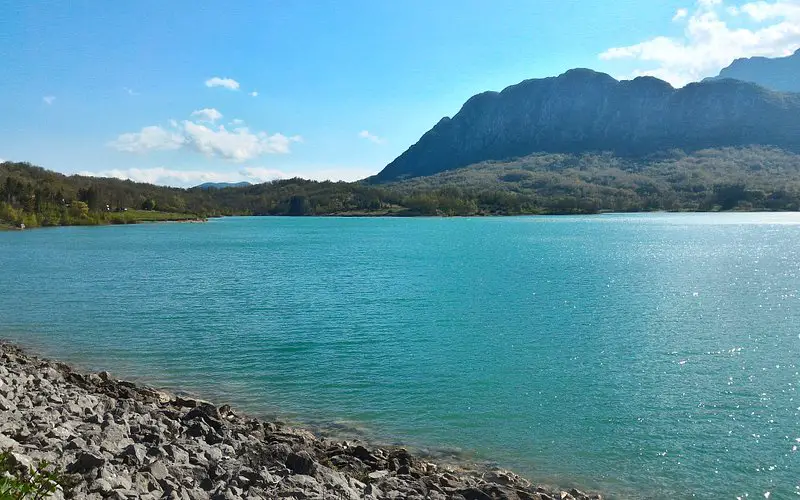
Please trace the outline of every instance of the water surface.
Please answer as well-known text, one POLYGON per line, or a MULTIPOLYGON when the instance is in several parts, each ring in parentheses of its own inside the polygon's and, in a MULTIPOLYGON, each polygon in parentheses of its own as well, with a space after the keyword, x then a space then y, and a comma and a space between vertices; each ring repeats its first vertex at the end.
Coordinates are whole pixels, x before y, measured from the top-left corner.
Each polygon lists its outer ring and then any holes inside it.
POLYGON ((627 216, 428 219, 232 218, 201 224, 168 224, 121 227, 47 229, 0 235, 0 335, 31 345, 48 355, 155 384, 192 391, 261 415, 277 415, 305 423, 333 423, 377 440, 457 451, 474 460, 488 460, 538 480, 595 489, 625 498, 764 498, 792 498, 800 495, 800 399, 796 390, 800 380, 800 216, 793 214, 654 214, 627 216))

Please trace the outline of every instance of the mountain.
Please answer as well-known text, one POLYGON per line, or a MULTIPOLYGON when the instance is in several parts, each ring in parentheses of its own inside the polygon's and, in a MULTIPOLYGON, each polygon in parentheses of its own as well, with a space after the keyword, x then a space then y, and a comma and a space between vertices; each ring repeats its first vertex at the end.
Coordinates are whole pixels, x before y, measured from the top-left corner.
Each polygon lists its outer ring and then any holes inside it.
POLYGON ((209 189, 215 189, 234 188, 251 186, 252 184, 246 181, 232 183, 230 182, 220 182, 216 183, 212 182, 207 182, 194 187, 197 188, 206 190, 209 189))
POLYGON ((538 152, 577 154, 596 151, 607 151, 623 156, 639 156, 672 149, 693 151, 705 148, 752 145, 770 145, 792 150, 800 149, 800 95, 775 93, 754 84, 733 80, 722 80, 691 84, 677 90, 665 82, 651 77, 642 77, 629 81, 618 81, 608 75, 585 69, 575 69, 557 77, 527 80, 498 92, 485 92, 470 98, 453 118, 443 118, 414 145, 368 181, 381 182, 429 175, 488 160, 502 160, 538 152))
POLYGON ((737 59, 729 66, 723 69, 716 79, 730 78, 755 83, 772 90, 788 92, 800 92, 800 49, 792 55, 780 58, 757 57, 737 59))

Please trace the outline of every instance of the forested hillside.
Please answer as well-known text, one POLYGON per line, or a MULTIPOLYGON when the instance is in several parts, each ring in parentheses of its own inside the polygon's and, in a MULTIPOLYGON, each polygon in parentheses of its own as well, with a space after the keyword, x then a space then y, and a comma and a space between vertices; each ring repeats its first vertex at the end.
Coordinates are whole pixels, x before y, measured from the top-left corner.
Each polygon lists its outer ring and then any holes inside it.
POLYGON ((35 226, 135 222, 121 209, 154 215, 150 219, 164 219, 153 214, 163 212, 194 217, 225 215, 489 215, 595 213, 603 211, 631 211, 800 210, 800 155, 773 147, 702 149, 690 154, 677 150, 634 159, 606 153, 576 154, 536 154, 504 161, 491 161, 433 175, 377 186, 362 183, 324 182, 292 179, 236 188, 212 189, 179 189, 112 179, 63 175, 22 163, 0 163, 0 220, 4 224, 35 226))
MULTIPOLYGON (((216 189, 197 187, 189 189, 172 188, 111 178, 68 176, 25 163, 0 162, 0 222, 15 225, 23 223, 28 227, 62 225, 136 222, 142 218, 142 212, 178 214, 200 218, 227 215, 303 215, 349 213, 390 213, 399 209, 397 197, 386 190, 355 183, 316 182, 299 179, 283 180, 257 185, 216 189), (135 210, 138 217, 129 216, 135 210)), ((160 220, 164 218, 154 215, 143 219, 160 220)))
POLYGON ((776 210, 795 211, 800 208, 800 155, 769 147, 703 149, 690 155, 678 150, 637 159, 617 157, 611 154, 536 154, 511 160, 483 162, 469 167, 395 183, 385 186, 406 200, 415 199, 419 209, 430 212, 433 206, 457 213, 470 213, 476 211, 486 213, 590 213, 602 211, 656 211, 776 210))

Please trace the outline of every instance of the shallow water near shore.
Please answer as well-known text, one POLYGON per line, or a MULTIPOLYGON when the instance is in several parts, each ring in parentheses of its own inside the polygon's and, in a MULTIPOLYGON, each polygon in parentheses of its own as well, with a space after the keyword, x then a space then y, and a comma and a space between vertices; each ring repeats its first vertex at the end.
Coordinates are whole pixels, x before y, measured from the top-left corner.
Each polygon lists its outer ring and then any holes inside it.
POLYGON ((800 395, 800 214, 650 214, 600 216, 436 219, 230 218, 207 223, 56 229, 0 234, 0 334, 49 356, 124 377, 188 391, 231 404, 255 415, 274 415, 372 439, 454 451, 469 459, 491 461, 539 481, 598 490, 614 496, 649 498, 764 498, 790 498, 800 495, 800 395))

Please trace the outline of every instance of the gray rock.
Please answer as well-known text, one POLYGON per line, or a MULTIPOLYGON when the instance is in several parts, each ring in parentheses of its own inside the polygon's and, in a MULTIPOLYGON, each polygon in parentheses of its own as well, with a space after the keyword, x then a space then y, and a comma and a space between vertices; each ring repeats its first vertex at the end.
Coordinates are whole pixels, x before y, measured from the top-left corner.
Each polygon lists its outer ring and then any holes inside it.
POLYGON ((90 452, 79 452, 76 457, 76 460, 69 467, 69 472, 86 473, 105 464, 106 460, 101 455, 90 452))
MULTIPOLYGON (((190 498, 340 498, 344 499, 427 498, 500 498, 532 500, 561 497, 555 494, 531 490, 523 478, 505 471, 489 471, 482 480, 478 473, 453 469, 451 474, 439 474, 436 464, 420 461, 403 449, 386 450, 358 444, 321 440, 303 429, 294 429, 277 422, 263 422, 238 416, 231 408, 194 400, 177 400, 168 394, 113 379, 107 374, 85 376, 64 367, 14 354, 12 363, 6 355, 14 350, 0 341, 0 367, 10 374, 0 380, 0 403, 14 409, 0 412, 0 447, 13 448, 16 466, 25 467, 43 457, 69 473, 69 483, 75 486, 54 498, 107 498, 190 498)), ((569 491, 570 497, 587 500, 573 491, 569 491)))
POLYGON ((27 470, 32 466, 33 460, 28 456, 24 454, 17 452, 12 451, 9 456, 11 465, 18 469, 22 469, 27 470))
POLYGON ((129 465, 138 466, 144 464, 146 453, 146 449, 144 445, 138 443, 134 443, 127 446, 122 452, 123 462, 129 465))
POLYGON ((205 454, 209 461, 214 461, 214 462, 218 461, 222 459, 223 455, 222 451, 219 448, 213 447, 206 449, 205 454))
POLYGON ((132 476, 132 488, 139 493, 145 493, 157 490, 159 487, 157 480, 148 472, 135 472, 132 476))
POLYGON ((148 472, 158 481, 165 479, 169 474, 167 468, 162 461, 156 461, 146 468, 147 473, 148 472))
POLYGON ((373 480, 378 480, 385 477, 389 475, 389 471, 387 470, 377 470, 379 471, 375 471, 368 474, 368 477, 373 480))
POLYGON ((298 453, 291 453, 287 458, 286 465, 290 470, 296 474, 313 475, 316 471, 316 466, 315 462, 309 453, 305 451, 302 451, 298 453))
POLYGON ((69 429, 63 427, 59 426, 55 427, 48 432, 47 437, 54 438, 58 439, 62 441, 68 441, 72 434, 69 429))
POLYGON ((7 450, 14 451, 18 452, 22 450, 20 443, 13 439, 3 434, 0 434, 0 450, 7 450))
POLYGON ((111 485, 113 489, 119 489, 130 490, 133 486, 131 478, 125 473, 109 473, 101 476, 108 481, 111 485))
POLYGON ((364 462, 371 463, 377 462, 378 458, 362 445, 358 445, 351 450, 350 453, 353 456, 364 462))
POLYGON ((102 494, 106 494, 110 493, 113 489, 111 485, 107 480, 100 478, 90 483, 88 490, 91 494, 97 492, 102 494))
POLYGON ((86 449, 87 445, 86 441, 82 438, 78 436, 71 438, 64 446, 64 449, 69 450, 79 450, 86 449))
MULTIPOLYGON (((0 395, 0 411, 12 411, 16 410, 16 405, 4 397, 0 395)), ((6 395, 8 394, 7 392, 6 395)))

